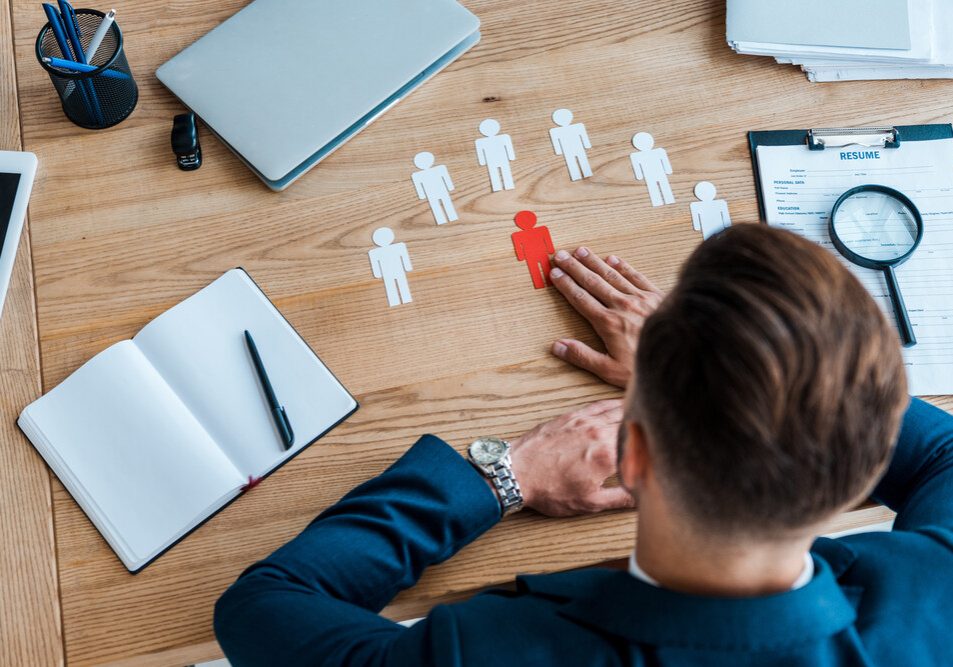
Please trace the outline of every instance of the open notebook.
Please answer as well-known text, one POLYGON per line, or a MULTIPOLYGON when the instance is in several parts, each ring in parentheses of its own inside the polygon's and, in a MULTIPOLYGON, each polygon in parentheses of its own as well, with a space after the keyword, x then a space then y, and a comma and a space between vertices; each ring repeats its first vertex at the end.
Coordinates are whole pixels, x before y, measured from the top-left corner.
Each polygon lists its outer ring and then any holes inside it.
POLYGON ((250 482, 269 474, 354 412, 359 405, 243 270, 235 269, 147 325, 132 339, 109 347, 23 411, 18 424, 130 571, 139 571, 241 493, 250 482), (286 451, 276 429, 242 334, 246 328, 252 333, 279 400, 285 406, 297 438, 293 447, 286 451))

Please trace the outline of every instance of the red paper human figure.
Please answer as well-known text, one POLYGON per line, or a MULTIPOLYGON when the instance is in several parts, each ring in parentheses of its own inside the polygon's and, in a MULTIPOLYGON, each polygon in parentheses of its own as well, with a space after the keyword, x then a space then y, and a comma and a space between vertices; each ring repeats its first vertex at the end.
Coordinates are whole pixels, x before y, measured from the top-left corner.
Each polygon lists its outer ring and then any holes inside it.
POLYGON ((512 239, 517 259, 526 262, 535 288, 539 290, 551 284, 549 276, 551 268, 550 255, 555 252, 553 243, 548 227, 536 227, 537 217, 532 211, 521 211, 515 217, 515 223, 522 231, 513 233, 512 239))

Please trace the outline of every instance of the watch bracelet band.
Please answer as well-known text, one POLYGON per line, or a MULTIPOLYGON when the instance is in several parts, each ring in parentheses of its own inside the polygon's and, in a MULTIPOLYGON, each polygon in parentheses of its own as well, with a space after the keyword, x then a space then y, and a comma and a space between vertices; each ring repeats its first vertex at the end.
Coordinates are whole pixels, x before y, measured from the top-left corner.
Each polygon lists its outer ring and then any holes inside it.
POLYGON ((503 516, 521 509, 523 505, 523 497, 518 482, 513 474, 511 457, 508 455, 495 464, 483 468, 497 493, 503 516))

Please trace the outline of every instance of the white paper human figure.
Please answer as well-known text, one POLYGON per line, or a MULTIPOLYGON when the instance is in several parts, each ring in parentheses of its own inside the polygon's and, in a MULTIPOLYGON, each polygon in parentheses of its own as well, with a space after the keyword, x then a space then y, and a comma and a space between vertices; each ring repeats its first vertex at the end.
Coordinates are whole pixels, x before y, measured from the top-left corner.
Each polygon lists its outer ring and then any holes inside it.
POLYGON ((591 177, 592 173, 586 150, 592 148, 585 126, 581 123, 572 124, 573 118, 572 112, 567 109, 559 109, 553 113, 552 118, 557 127, 550 129, 551 140, 556 154, 564 156, 572 181, 577 181, 583 178, 591 177))
POLYGON ((371 249, 368 253, 374 277, 384 281, 389 306, 393 307, 412 302, 412 298, 407 280, 406 273, 413 270, 406 244, 402 243, 393 243, 395 236, 394 231, 387 227, 377 228, 373 235, 373 242, 379 247, 371 249))
POLYGON ((434 166, 435 159, 433 154, 428 152, 420 152, 414 158, 414 165, 420 170, 411 176, 420 200, 428 200, 437 225, 442 225, 459 219, 454 206, 450 194, 455 188, 446 166, 442 165, 434 166))
POLYGON ((641 132, 634 135, 632 143, 637 150, 630 155, 632 166, 637 180, 645 181, 648 188, 653 206, 658 206, 675 203, 675 198, 670 186, 668 178, 673 172, 667 153, 663 148, 654 148, 654 139, 651 134, 641 132))
POLYGON ((504 189, 508 190, 515 189, 510 162, 516 159, 513 143, 509 135, 505 134, 499 134, 500 125, 495 119, 486 119, 479 125, 479 131, 485 136, 475 141, 479 164, 488 168, 491 183, 492 191, 496 192, 504 189))
POLYGON ((700 201, 691 204, 691 208, 694 230, 703 232, 703 238, 706 239, 732 225, 727 201, 714 199, 717 193, 716 187, 710 182, 703 181, 696 185, 694 191, 695 195, 700 201))

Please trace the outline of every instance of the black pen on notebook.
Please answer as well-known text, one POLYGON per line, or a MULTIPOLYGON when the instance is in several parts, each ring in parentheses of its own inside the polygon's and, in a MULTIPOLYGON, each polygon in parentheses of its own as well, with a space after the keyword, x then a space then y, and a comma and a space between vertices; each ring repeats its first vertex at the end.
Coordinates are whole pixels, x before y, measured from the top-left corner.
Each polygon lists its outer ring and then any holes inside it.
POLYGON ((284 444, 285 450, 290 449, 294 442, 294 433, 285 408, 279 403, 251 333, 245 329, 244 334, 247 347, 252 357, 258 378, 267 398, 272 416, 284 444))

